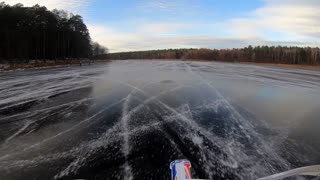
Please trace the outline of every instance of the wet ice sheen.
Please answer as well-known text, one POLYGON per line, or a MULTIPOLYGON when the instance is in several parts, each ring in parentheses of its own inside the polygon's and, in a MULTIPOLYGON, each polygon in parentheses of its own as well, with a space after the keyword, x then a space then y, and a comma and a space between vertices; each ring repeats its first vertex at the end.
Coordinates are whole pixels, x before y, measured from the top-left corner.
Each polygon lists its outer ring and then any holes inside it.
POLYGON ((0 143, 0 176, 9 179, 33 178, 46 179, 74 179, 78 178, 95 179, 170 179, 169 163, 175 159, 189 159, 192 164, 192 173, 195 178, 224 179, 253 179, 297 167, 320 163, 320 135, 314 126, 318 125, 320 101, 320 71, 313 71, 218 63, 170 61, 118 61, 110 63, 83 67, 73 67, 42 70, 32 70, 8 73, 0 77, 0 143))

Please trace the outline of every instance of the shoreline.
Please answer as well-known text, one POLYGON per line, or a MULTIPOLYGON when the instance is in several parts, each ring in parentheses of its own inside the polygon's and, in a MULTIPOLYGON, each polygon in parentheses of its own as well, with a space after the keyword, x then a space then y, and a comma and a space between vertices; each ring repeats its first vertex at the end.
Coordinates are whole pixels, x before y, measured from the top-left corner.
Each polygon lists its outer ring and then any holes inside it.
MULTIPOLYGON (((178 61, 199 62, 216 62, 221 63, 238 64, 253 65, 269 67, 277 67, 294 69, 315 70, 320 70, 320 65, 315 65, 293 64, 282 64, 270 63, 248 62, 233 62, 217 61, 198 59, 199 60, 187 59, 183 59, 185 60, 179 59, 125 59, 121 60, 96 60, 91 64, 101 63, 103 63, 115 61, 130 61, 134 60, 147 61, 178 61)), ((16 64, 12 65, 6 64, 2 64, 2 68, 0 65, 0 72, 4 72, 21 71, 25 70, 42 69, 56 68, 72 66, 83 66, 80 64, 80 60, 73 60, 68 62, 64 62, 60 60, 56 62, 49 61, 45 63, 44 62, 27 64, 16 64)), ((82 63, 85 65, 91 65, 87 63, 86 63, 82 63)))
POLYGON ((230 62, 214 60, 210 60, 198 59, 197 60, 193 59, 124 59, 118 60, 120 59, 116 59, 114 60, 109 60, 112 61, 129 61, 133 60, 146 61, 178 61, 197 62, 215 62, 219 63, 238 64, 242 64, 253 65, 271 67, 278 67, 294 69, 315 70, 320 70, 320 63, 319 65, 315 65, 297 64, 286 64, 268 63, 250 62, 230 62))
POLYGON ((42 62, 38 63, 22 64, 12 64, 14 65, 7 64, 0 64, 0 69, 0 73, 10 72, 17 71, 32 70, 43 69, 58 68, 72 66, 84 66, 92 64, 109 62, 111 61, 107 60, 97 60, 93 62, 87 63, 89 62, 84 62, 80 63, 80 60, 73 60, 68 62, 64 62, 60 60, 58 62, 54 62, 50 61, 46 63, 42 62), (1 66, 2 65, 2 68, 1 66))
POLYGON ((239 62, 239 64, 243 64, 256 65, 260 66, 277 67, 288 68, 292 69, 296 69, 313 70, 320 70, 320 65, 312 65, 296 64, 284 64, 268 63, 263 63, 247 62, 239 62))

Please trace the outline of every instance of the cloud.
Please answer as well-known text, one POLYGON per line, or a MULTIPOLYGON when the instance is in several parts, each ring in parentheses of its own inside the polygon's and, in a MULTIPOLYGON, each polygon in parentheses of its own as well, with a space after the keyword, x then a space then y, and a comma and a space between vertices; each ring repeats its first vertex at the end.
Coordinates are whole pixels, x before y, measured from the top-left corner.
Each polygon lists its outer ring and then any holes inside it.
POLYGON ((122 33, 112 28, 101 25, 89 25, 88 27, 90 31, 91 37, 96 40, 101 44, 109 48, 111 52, 130 51, 146 50, 155 49, 180 48, 219 48, 217 49, 226 48, 238 48, 250 45, 300 45, 302 46, 307 44, 301 42, 293 41, 269 41, 262 38, 258 38, 228 37, 230 38, 211 35, 181 35, 159 34, 148 34, 141 32, 122 33))
POLYGON ((159 0, 161 1, 148 1, 141 7, 146 8, 156 9, 163 10, 167 10, 176 9, 177 5, 177 3, 173 1, 159 0))
POLYGON ((104 25, 96 25, 88 24, 88 28, 92 39, 109 48, 109 50, 113 52, 118 51, 124 51, 129 50, 128 44, 132 43, 133 42, 137 42, 141 41, 141 38, 137 35, 133 33, 120 33, 111 28, 104 25))
POLYGON ((183 31, 183 30, 192 28, 192 24, 180 23, 152 23, 150 24, 144 24, 140 26, 139 30, 142 32, 158 34, 162 34, 171 33, 171 34, 178 31, 183 31))
POLYGON ((23 4, 25 6, 32 6, 36 4, 43 5, 41 6, 45 6, 49 9, 62 9, 67 10, 73 13, 81 13, 86 10, 89 5, 91 0, 5 0, 4 2, 8 4, 13 5, 19 3, 23 4))
POLYGON ((320 6, 320 1, 318 0, 280 0, 282 1, 276 0, 262 0, 270 6, 277 6, 281 5, 282 7, 282 5, 287 6, 288 4, 293 5, 302 6, 300 5, 304 6, 306 5, 309 6, 320 6))
MULTIPOLYGON (((131 27, 131 32, 122 33, 116 27, 112 28, 99 25, 89 26, 92 37, 111 49, 111 52, 171 48, 233 48, 242 47, 250 45, 278 45, 301 46, 318 46, 320 38, 320 15, 317 10, 320 9, 320 0, 280 0, 261 0, 265 3, 260 7, 251 11, 242 14, 240 17, 227 19, 219 22, 215 22, 204 24, 199 24, 192 22, 171 21, 171 19, 167 22, 138 23, 135 27, 131 27), (104 33, 98 33, 99 31, 104 33)), ((184 12, 200 12, 201 8, 197 3, 199 1, 177 0, 161 0, 157 1, 151 0, 145 0, 142 7, 150 11, 162 11, 175 13, 179 12, 185 16, 184 12)))
POLYGON ((200 8, 200 7, 197 1, 183 0, 147 0, 140 4, 140 6, 144 9, 158 10, 167 11, 172 11, 189 10, 196 10, 200 8))
POLYGON ((199 16, 197 17, 206 16, 209 14, 213 14, 212 9, 213 8, 209 9, 208 8, 203 6, 203 2, 194 0, 140 0, 138 4, 137 5, 137 9, 142 12, 158 13, 162 13, 162 15, 169 16, 173 19, 174 19, 178 17, 184 16, 185 18, 190 17, 199 16))
POLYGON ((229 20, 225 25, 233 28, 230 29, 235 29, 232 33, 235 35, 248 37, 253 36, 259 36, 269 38, 268 35, 271 32, 280 34, 284 36, 283 38, 291 39, 294 41, 318 41, 320 37, 320 14, 317 12, 320 7, 320 1, 316 0, 309 0, 305 1, 301 0, 284 0, 280 1, 276 0, 264 0, 265 4, 264 6, 253 11, 249 13, 248 17, 237 18, 229 20))

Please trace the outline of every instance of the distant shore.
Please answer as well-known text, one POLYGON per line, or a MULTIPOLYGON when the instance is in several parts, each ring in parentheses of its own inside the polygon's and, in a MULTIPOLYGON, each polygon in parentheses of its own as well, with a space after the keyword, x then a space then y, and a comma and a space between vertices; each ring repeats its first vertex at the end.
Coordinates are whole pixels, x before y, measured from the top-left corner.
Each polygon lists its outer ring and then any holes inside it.
POLYGON ((114 61, 130 61, 134 60, 151 61, 183 61, 204 62, 218 62, 223 63, 244 64, 274 67, 279 67, 295 69, 316 70, 320 70, 320 65, 306 65, 286 64, 266 63, 244 62, 226 62, 222 61, 200 60, 202 59, 197 60, 191 59, 193 60, 183 59, 185 60, 179 59, 135 59, 113 60, 97 60, 93 61, 83 60, 82 60, 75 59, 66 61, 62 60, 58 60, 56 61, 50 60, 48 60, 45 62, 39 60, 37 61, 34 60, 29 63, 9 64, 0 64, 0 72, 6 72, 19 70, 34 69, 59 68, 58 67, 74 66, 78 65, 78 66, 91 64, 96 63, 102 63, 114 61))
POLYGON ((281 67, 287 68, 298 69, 315 70, 320 70, 320 65, 310 65, 288 64, 284 64, 268 63, 262 63, 246 62, 241 62, 238 64, 249 64, 263 66, 281 67))
POLYGON ((229 62, 214 60, 216 61, 209 60, 197 59, 199 60, 191 59, 125 59, 121 60, 109 60, 112 61, 128 61, 135 60, 150 61, 154 60, 155 61, 179 61, 204 62, 216 62, 223 63, 242 64, 248 64, 262 66, 266 66, 279 67, 297 69, 316 70, 320 70, 320 65, 313 65, 295 64, 284 64, 270 63, 266 63, 248 62, 229 62))

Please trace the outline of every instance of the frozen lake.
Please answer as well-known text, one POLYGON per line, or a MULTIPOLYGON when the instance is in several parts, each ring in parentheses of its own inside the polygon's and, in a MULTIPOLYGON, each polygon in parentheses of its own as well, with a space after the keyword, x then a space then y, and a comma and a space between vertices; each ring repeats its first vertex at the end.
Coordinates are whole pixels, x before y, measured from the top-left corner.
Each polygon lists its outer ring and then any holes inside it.
POLYGON ((108 63, 82 67, 70 67, 0 73, 0 179, 105 179, 170 179, 169 165, 172 160, 184 158, 190 160, 192 165, 192 174, 194 178, 224 179, 254 179, 297 167, 309 165, 320 164, 320 71, 302 70, 259 66, 205 62, 159 61, 117 61, 108 63))

